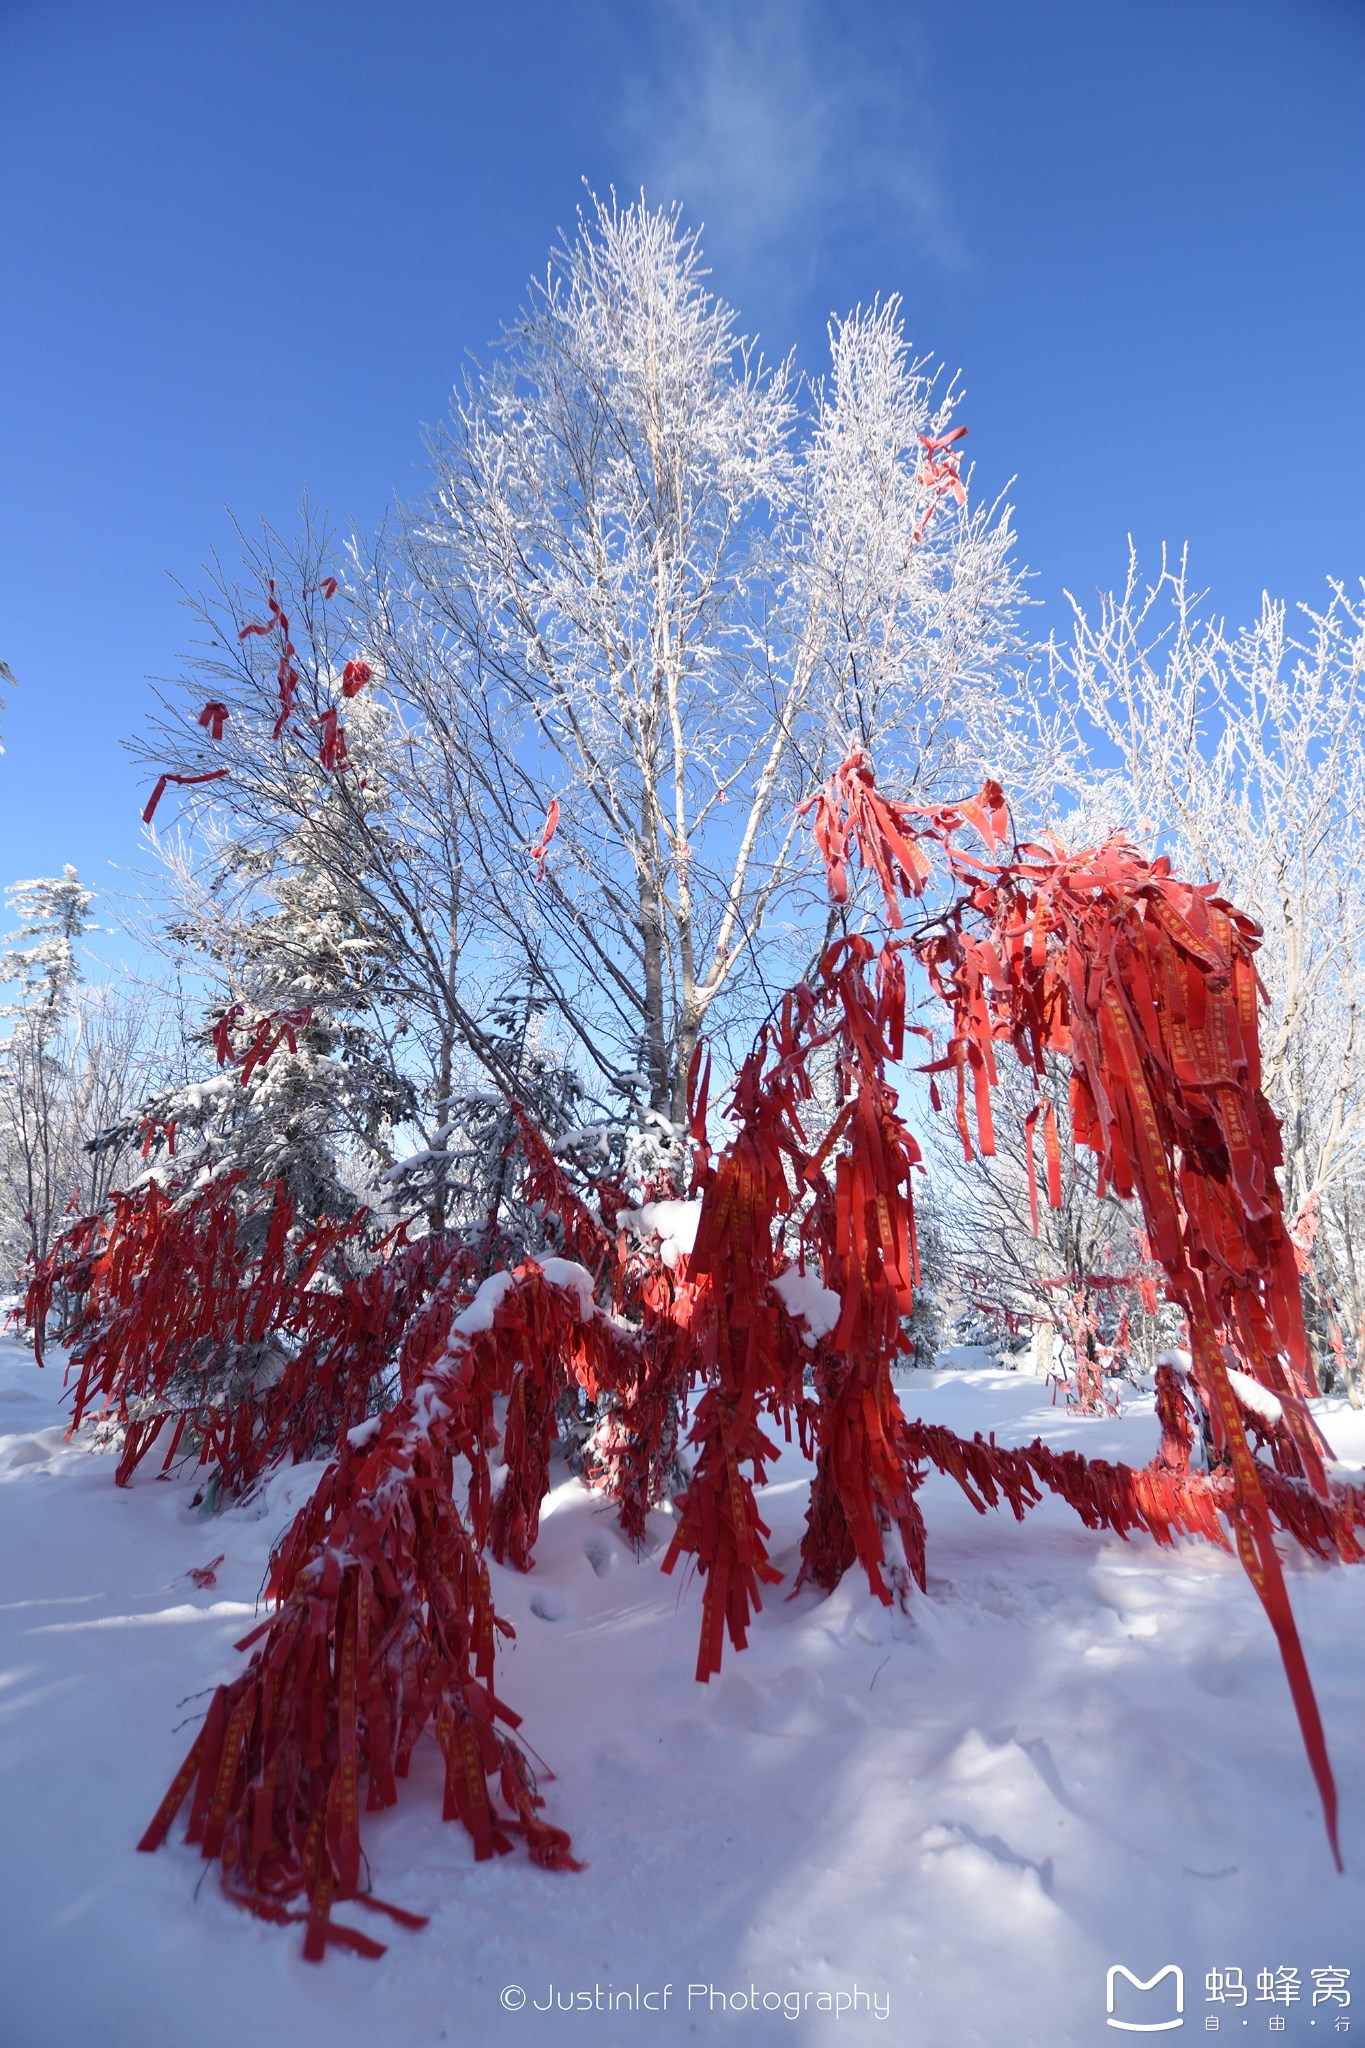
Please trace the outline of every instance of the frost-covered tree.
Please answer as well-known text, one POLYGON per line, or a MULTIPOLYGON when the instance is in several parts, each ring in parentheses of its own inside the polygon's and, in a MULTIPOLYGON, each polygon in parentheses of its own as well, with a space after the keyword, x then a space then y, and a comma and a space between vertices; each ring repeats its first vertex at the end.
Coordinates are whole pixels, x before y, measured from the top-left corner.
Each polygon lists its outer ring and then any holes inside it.
POLYGON ((339 554, 311 524, 292 548, 269 534, 249 546, 244 586, 218 570, 194 608, 202 641, 189 675, 168 689, 141 756, 183 794, 187 835, 162 846, 183 905, 170 938, 212 968, 213 1003, 248 1035, 272 1016, 312 1015, 246 1084, 225 1070, 144 1106, 163 1174, 240 1168, 244 1192, 284 1180, 299 1219, 344 1209, 340 1194, 480 1244, 555 1252, 556 1219, 522 1197, 516 1102, 585 1195, 606 1187, 635 1202, 686 1192, 686 1074, 702 1033, 736 1063, 772 1001, 851 907, 831 915, 813 868, 800 808, 850 746, 870 747, 907 795, 927 802, 977 785, 983 758, 1027 787, 1017 708, 1002 684, 1021 600, 1007 509, 968 504, 954 417, 961 394, 909 348, 895 300, 832 323, 829 376, 813 385, 763 361, 707 287, 699 247, 674 212, 593 207, 432 443, 433 489, 387 539, 339 554), (349 1064, 332 1040, 353 1033, 349 1064))
POLYGON ((26 1259, 45 1254, 70 1204, 83 1213, 99 1209, 111 1192, 142 1171, 137 1106, 149 1091, 165 1088, 182 1066, 180 1034, 172 1008, 160 990, 118 979, 91 986, 82 979, 78 942, 91 927, 86 914, 93 900, 71 868, 63 876, 15 885, 7 894, 22 922, 0 964, 16 995, 4 1012, 11 1029, 0 1045, 0 1275, 12 1282, 26 1259))
POLYGON ((0 1010, 11 1029, 0 1048, 0 1194, 11 1261, 19 1245, 23 1255, 45 1253, 61 1213, 81 1183, 74 1156, 80 1140, 62 1034, 74 1015, 81 972, 76 947, 92 926, 88 913, 94 897, 81 886, 76 869, 68 865, 61 876, 17 882, 5 891, 10 914, 18 920, 0 955, 0 983, 14 987, 15 997, 0 1010))
POLYGON ((1063 830, 1080 844, 1116 827, 1166 850, 1180 871, 1217 885, 1264 928, 1259 967, 1269 1001, 1263 1036, 1264 1087, 1283 1124, 1285 1201, 1291 1217, 1313 1202, 1321 1217, 1316 1247, 1326 1288, 1350 1307, 1356 1347, 1365 1350, 1365 1298, 1353 1284, 1352 1225, 1365 1172, 1365 874, 1358 854, 1365 828, 1365 596, 1334 582, 1325 608, 1291 610, 1267 596, 1250 626, 1229 630, 1191 586, 1184 557, 1147 585, 1131 552, 1124 590, 1102 599, 1093 617, 1076 606, 1071 641, 1051 650, 1057 722, 1049 744, 1061 764, 1060 801, 1076 806, 1063 830))
POLYGON ((1054 1059, 1042 1089, 1036 1093, 1030 1076, 1003 1061, 992 1105, 995 1153, 966 1160, 954 1126, 936 1119, 929 1129, 931 1160, 953 1292, 983 1330, 1030 1339, 1032 1355, 1042 1371, 1070 1357, 1085 1334, 1107 1343, 1123 1334, 1115 1367, 1129 1364, 1150 1372, 1161 1349, 1183 1339, 1181 1319, 1155 1297, 1156 1274, 1133 1205, 1099 1193, 1093 1156, 1073 1141, 1065 1078, 1054 1059), (1048 1139, 1041 1114, 1034 1113, 1038 1103, 1052 1106, 1056 1135, 1055 1208, 1049 1199, 1048 1139), (1033 1152, 1033 1196, 1027 1162, 1033 1152))
POLYGON ((1019 594, 1007 509, 968 505, 950 439, 960 394, 911 351, 894 299, 832 323, 830 374, 814 385, 764 361, 708 287, 700 249, 676 213, 596 203, 561 247, 489 366, 470 375, 431 450, 435 485, 391 543, 353 547, 348 581, 312 537, 291 570, 270 542, 254 553, 255 590, 235 593, 224 577, 201 607, 211 643, 188 682, 167 694, 144 758, 182 779, 188 804, 225 822, 198 845, 215 876, 246 842, 259 858, 345 874, 386 957, 391 1006, 422 1051, 422 1142, 429 1150, 462 1048, 512 1092, 497 1033, 484 1027, 489 992, 513 978, 547 999, 562 1043, 607 1113, 683 1117, 688 1062, 703 1030, 741 1046, 812 940, 795 932, 809 859, 796 808, 855 740, 907 791, 927 798, 976 784, 983 756, 1019 781, 1018 736, 999 674, 1014 643, 1019 594))
POLYGON ((10 914, 20 919, 18 928, 7 935, 4 954, 0 954, 0 980, 18 985, 18 999, 0 1009, 0 1016, 21 1021, 39 1036, 50 1034, 68 1012, 81 972, 75 948, 94 925, 87 915, 95 898, 81 886, 76 868, 67 865, 61 876, 16 882, 4 890, 10 914))
POLYGON ((674 213, 597 202, 558 250, 490 367, 469 376, 431 450, 436 493, 410 520, 401 556, 413 629, 445 658, 421 664, 420 716, 437 725, 451 696, 474 699, 471 767, 505 930, 530 934, 539 972, 596 1068, 608 1075, 640 1070, 651 1108, 681 1119, 688 1065, 699 1034, 760 1013, 805 861, 795 810, 851 741, 864 745, 912 793, 947 793, 1007 744, 996 670, 1011 644, 1018 591, 1007 513, 958 504, 946 441, 959 397, 912 354, 894 298, 831 323, 828 378, 802 385, 788 362, 770 367, 708 288, 699 245, 674 213), (560 806, 558 850, 536 890, 524 856, 552 794, 560 806))

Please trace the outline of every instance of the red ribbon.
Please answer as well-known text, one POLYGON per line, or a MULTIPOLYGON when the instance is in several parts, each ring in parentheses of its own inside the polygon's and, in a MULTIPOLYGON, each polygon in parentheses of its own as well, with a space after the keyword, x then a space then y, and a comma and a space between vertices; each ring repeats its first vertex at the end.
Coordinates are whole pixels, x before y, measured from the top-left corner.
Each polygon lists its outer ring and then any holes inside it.
POLYGON ((961 425, 942 437, 917 436, 926 453, 916 476, 916 482, 934 491, 930 504, 914 533, 915 541, 921 539, 944 494, 952 495, 960 506, 965 506, 967 499, 966 489, 960 477, 957 456, 942 456, 941 452, 966 435, 969 429, 961 425))
POLYGON ((347 762, 348 754, 345 730, 340 721, 340 715, 335 708, 329 708, 317 722, 322 728, 323 735, 319 758, 324 769, 330 772, 340 772, 347 762))
POLYGON ((549 803, 545 824, 541 838, 530 850, 530 858, 537 862, 536 881, 543 880, 546 871, 548 850, 556 834, 561 814, 558 799, 552 798, 549 803))
POLYGON ((143 1123, 141 1157, 148 1158, 157 1130, 165 1131, 168 1154, 174 1157, 177 1124, 175 1119, 149 1119, 143 1123))
POLYGON ((197 775, 183 775, 171 773, 163 773, 158 780, 151 797, 142 815, 144 824, 149 824, 168 785, 188 786, 213 782, 226 777, 228 771, 224 768, 197 775))
POLYGON ((272 738, 279 738, 292 711, 299 680, 299 673, 293 666, 290 658, 294 651, 292 642, 286 641, 285 649, 280 658, 277 671, 278 693, 281 707, 272 732, 272 738))
POLYGON ((269 593, 268 602, 269 618, 266 623, 249 623, 239 630, 239 642, 251 636, 266 636, 279 626, 287 640, 288 634, 288 621, 275 596, 275 584, 272 578, 268 586, 269 593))

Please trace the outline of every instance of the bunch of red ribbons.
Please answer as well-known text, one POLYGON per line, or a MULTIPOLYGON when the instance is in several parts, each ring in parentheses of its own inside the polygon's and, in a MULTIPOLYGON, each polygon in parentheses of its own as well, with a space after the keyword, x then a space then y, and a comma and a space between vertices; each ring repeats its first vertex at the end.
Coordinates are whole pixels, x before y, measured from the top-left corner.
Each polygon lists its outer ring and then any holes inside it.
MULTIPOLYGON (((725 1634, 741 1649, 764 1586, 778 1581, 757 1501, 781 1429, 816 1458, 800 1575, 828 1587, 855 1561, 884 1602, 925 1581, 925 1528, 915 1496, 929 1467, 951 1476, 981 1511, 1004 1502, 1018 1518, 1050 1490, 1093 1528, 1234 1542, 1277 1633, 1334 1850, 1336 1792, 1275 1545, 1276 1528, 1318 1555, 1359 1560, 1365 1491, 1328 1480, 1305 1395, 1312 1389, 1294 1247, 1279 1204, 1279 1130, 1260 1090, 1254 927, 1206 887, 1191 887, 1120 840, 1084 853, 1013 843, 1002 790, 989 781, 972 801, 926 810, 882 798, 865 755, 853 754, 809 805, 835 903, 849 902, 859 862, 881 890, 887 938, 841 937, 767 1024, 733 1086, 730 1142, 715 1152, 708 1117, 709 1058, 699 1047, 689 1089, 698 1224, 694 1251, 667 1272, 616 1229, 620 1189, 577 1190, 524 1113, 517 1141, 527 1197, 558 1223, 566 1258, 495 1273, 474 1293, 472 1256, 452 1234, 402 1246, 352 1281, 312 1284, 359 1222, 297 1238, 279 1191, 257 1265, 242 1254, 228 1183, 183 1205, 156 1187, 116 1198, 115 1224, 80 1223, 34 1279, 33 1307, 59 1283, 88 1303, 77 1417, 97 1389, 130 1420, 123 1478, 164 1422, 133 1420, 203 1346, 289 1328, 321 1387, 337 1457, 279 1553, 251 1667, 221 1693, 144 1846, 154 1847, 194 1786, 190 1834, 245 1905, 279 1919, 305 1898, 310 1956, 332 1937, 373 1952, 367 1937, 334 1926, 331 1904, 361 1893, 358 1804, 389 1805, 422 1727, 433 1726, 446 1760, 445 1806, 489 1856, 519 1832, 538 1861, 570 1864, 567 1839, 540 1819, 534 1781, 493 1684, 494 1617, 484 1553, 529 1568, 562 1398, 580 1391, 609 1412, 599 1473, 637 1536, 689 1386, 695 1463, 665 1568, 691 1554, 704 1583, 698 1678, 719 1671, 725 1634), (995 1149, 990 1100, 1001 1057, 1017 1057, 1040 1084, 1049 1059, 1070 1067, 1070 1133, 1099 1159, 1100 1186, 1139 1203, 1151 1253, 1192 1334, 1189 1388, 1159 1380, 1162 1451, 1145 1472, 1044 1448, 1005 1449, 905 1418, 891 1382, 918 1276, 912 1180, 920 1159, 887 1073, 906 1050, 906 955, 920 962, 952 1018, 947 1046, 925 1071, 956 1076, 955 1118, 966 1156, 995 1149), (933 850, 953 891, 944 910, 910 937, 902 913, 933 876, 933 850), (398 1355, 403 1400, 357 1436, 377 1373, 398 1355), (816 1054, 836 1067, 833 1119, 818 1117, 810 1064, 816 1054), (1277 1397, 1281 1422, 1239 1397, 1230 1362, 1277 1397), (506 1399, 500 1492, 492 1493, 493 1399, 506 1399), (1211 1440, 1210 1471, 1189 1469, 1195 1418, 1211 1440), (958 843, 966 827, 979 834, 985 857, 958 843)), ((303 1440, 257 1414, 250 1457, 205 1415, 197 1439, 237 1474, 303 1440)), ((1042 1122, 1049 1201, 1062 1199, 1057 1110, 1040 1091, 1026 1140, 1042 1122)), ((245 1064, 266 1059, 307 1016, 296 1012, 256 1026, 245 1064)), ((220 1055, 233 1056, 233 1016, 221 1025, 220 1055)))

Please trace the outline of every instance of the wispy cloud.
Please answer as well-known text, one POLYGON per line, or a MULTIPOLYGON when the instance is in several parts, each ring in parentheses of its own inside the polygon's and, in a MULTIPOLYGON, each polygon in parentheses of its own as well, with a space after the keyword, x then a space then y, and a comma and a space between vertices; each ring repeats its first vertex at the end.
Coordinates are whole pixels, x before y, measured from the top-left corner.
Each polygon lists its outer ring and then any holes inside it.
POLYGON ((681 200, 691 221, 705 219, 712 255, 770 279, 780 272, 799 288, 814 280, 833 242, 873 226, 910 242, 920 255, 947 269, 961 269, 967 257, 943 176, 942 121, 917 7, 906 0, 685 0, 660 0, 637 18, 651 24, 650 46, 631 73, 620 117, 621 139, 634 174, 652 200, 681 200))

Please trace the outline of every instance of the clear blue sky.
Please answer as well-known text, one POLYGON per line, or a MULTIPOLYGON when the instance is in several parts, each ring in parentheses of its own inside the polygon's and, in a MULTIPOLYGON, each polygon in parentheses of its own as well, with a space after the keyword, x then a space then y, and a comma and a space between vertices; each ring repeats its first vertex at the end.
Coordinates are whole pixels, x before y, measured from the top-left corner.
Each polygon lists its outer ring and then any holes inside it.
POLYGON ((341 520, 372 524, 391 495, 421 488, 419 423, 440 416, 466 350, 482 351, 579 202, 582 181, 682 202, 704 234, 717 285, 769 349, 820 367, 825 315, 878 292, 901 291, 916 342, 964 368, 979 486, 1015 476, 1022 549, 1053 617, 1064 585, 1085 593, 1120 576, 1130 528, 1144 548, 1189 539, 1196 571, 1230 615, 1249 611, 1263 586, 1295 599, 1365 570, 1365 0, 502 0, 269 0, 0 0, 0 189, 4 189, 0 547, 0 652, 18 672, 0 764, 0 881, 76 863, 97 889, 138 858, 138 781, 118 742, 141 726, 149 676, 173 671, 187 634, 171 582, 232 541, 226 511, 291 527, 304 489, 341 520))

